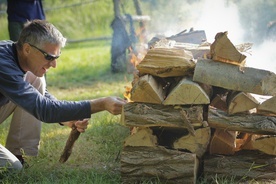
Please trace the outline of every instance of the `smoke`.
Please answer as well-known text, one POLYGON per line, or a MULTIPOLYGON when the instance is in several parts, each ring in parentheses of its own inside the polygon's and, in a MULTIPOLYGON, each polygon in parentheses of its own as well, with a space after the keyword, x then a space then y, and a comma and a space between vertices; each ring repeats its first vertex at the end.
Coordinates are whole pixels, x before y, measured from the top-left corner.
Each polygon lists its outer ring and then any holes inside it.
POLYGON ((267 30, 267 24, 269 21, 276 20, 276 3, 273 1, 251 0, 238 1, 234 0, 171 0, 169 4, 161 4, 158 9, 162 8, 155 16, 153 13, 151 22, 152 26, 155 30, 155 33, 163 34, 165 36, 172 36, 186 29, 188 30, 192 27, 196 30, 205 30, 207 41, 211 43, 214 41, 215 35, 219 32, 228 32, 228 37, 234 45, 245 43, 254 43, 250 54, 246 54, 247 56, 246 62, 247 66, 272 71, 276 74, 276 51, 274 51, 276 47, 276 41, 270 41, 265 38, 267 30))
POLYGON ((244 31, 241 26, 240 23, 238 14, 239 15, 238 11, 237 6, 233 3, 220 0, 207 0, 203 1, 203 5, 204 4, 203 8, 200 12, 201 16, 199 20, 197 22, 195 26, 198 30, 199 29, 205 30, 207 37, 208 42, 213 42, 215 37, 216 33, 228 31, 228 36, 230 40, 234 43, 239 44, 239 42, 243 41, 243 37, 244 31))
POLYGON ((267 70, 274 72, 276 75, 276 42, 271 40, 267 40, 262 43, 258 45, 254 46, 254 44, 252 50, 252 55, 247 56, 246 62, 247 66, 251 67, 256 68, 267 70))

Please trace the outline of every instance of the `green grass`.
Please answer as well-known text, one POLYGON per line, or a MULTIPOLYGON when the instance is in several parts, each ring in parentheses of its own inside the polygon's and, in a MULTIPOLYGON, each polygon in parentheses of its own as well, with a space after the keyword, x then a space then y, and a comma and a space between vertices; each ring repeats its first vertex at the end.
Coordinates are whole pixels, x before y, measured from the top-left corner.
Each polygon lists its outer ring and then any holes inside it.
POLYGON ((81 135, 74 146, 73 152, 67 162, 63 164, 59 163, 58 161, 61 154, 69 133, 70 128, 63 127, 56 125, 44 124, 42 130, 39 157, 27 157, 27 161, 30 166, 19 173, 8 175, 2 179, 1 183, 80 183, 120 183, 119 164, 119 153, 122 147, 123 138, 130 133, 128 129, 118 124, 119 118, 117 117, 112 117, 105 113, 98 116, 96 116, 91 119, 89 127, 86 132, 81 135))

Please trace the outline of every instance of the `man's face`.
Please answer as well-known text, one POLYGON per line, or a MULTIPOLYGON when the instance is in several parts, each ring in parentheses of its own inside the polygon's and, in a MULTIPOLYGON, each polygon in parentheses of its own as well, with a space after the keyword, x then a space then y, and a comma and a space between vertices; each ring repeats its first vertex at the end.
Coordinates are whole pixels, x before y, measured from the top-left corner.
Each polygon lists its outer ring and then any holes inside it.
POLYGON ((41 48, 35 45, 30 44, 28 43, 24 43, 27 44, 29 44, 24 46, 29 50, 29 54, 27 56, 27 64, 28 70, 32 72, 34 74, 39 77, 42 77, 47 71, 50 67, 56 68, 57 62, 57 58, 59 57, 60 53, 60 48, 58 45, 48 44, 44 44, 41 48))

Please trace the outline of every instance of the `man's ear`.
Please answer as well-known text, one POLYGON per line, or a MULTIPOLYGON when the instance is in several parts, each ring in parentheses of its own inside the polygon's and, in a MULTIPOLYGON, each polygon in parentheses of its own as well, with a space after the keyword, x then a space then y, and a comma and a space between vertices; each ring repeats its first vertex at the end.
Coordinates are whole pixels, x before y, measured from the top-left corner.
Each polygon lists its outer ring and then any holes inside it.
POLYGON ((23 46, 23 50, 22 48, 24 55, 29 55, 30 53, 31 47, 28 43, 24 43, 23 46))

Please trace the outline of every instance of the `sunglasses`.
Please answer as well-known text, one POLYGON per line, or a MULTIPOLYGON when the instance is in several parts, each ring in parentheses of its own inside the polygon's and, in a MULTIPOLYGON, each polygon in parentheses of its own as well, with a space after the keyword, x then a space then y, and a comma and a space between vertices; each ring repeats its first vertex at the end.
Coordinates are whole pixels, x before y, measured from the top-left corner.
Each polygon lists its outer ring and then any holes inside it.
POLYGON ((46 60, 51 61, 58 59, 60 56, 60 55, 57 56, 49 54, 41 49, 29 43, 28 43, 30 46, 35 48, 43 54, 46 60))

